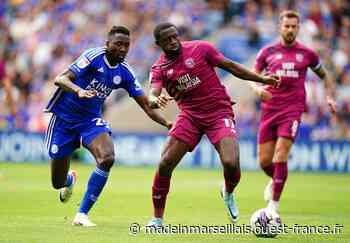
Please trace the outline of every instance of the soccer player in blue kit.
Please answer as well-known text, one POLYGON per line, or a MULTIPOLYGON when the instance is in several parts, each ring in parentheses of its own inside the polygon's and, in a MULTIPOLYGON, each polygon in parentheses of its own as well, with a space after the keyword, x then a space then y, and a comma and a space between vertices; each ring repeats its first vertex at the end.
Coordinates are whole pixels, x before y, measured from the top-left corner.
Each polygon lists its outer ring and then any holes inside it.
POLYGON ((134 75, 130 67, 124 60, 128 52, 130 41, 130 31, 124 26, 113 26, 108 34, 105 46, 86 50, 77 60, 70 65, 68 69, 56 77, 54 82, 58 88, 44 111, 53 113, 47 131, 45 141, 50 156, 52 185, 56 189, 60 189, 60 202, 67 202, 71 196, 76 179, 76 171, 69 171, 69 163, 71 154, 82 145, 90 151, 96 160, 97 166, 89 178, 86 191, 72 224, 89 227, 97 226, 88 219, 88 213, 98 198, 106 183, 111 168, 115 160, 114 147, 111 137, 111 131, 107 122, 102 119, 101 110, 106 97, 110 94, 112 89, 124 88, 150 118, 169 129, 173 124, 150 108, 147 98, 134 75))

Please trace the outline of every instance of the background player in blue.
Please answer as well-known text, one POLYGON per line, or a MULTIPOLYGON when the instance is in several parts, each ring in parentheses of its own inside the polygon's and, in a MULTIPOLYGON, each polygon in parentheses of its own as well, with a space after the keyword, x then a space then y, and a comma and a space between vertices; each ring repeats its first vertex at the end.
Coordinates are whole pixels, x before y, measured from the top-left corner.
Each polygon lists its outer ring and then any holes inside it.
POLYGON ((115 159, 113 142, 110 136, 111 131, 108 125, 101 117, 101 110, 105 99, 113 89, 124 88, 151 119, 169 128, 173 125, 149 107, 148 100, 130 68, 124 60, 129 48, 130 41, 129 30, 122 26, 115 26, 109 31, 105 47, 93 48, 86 51, 64 72, 55 78, 55 84, 59 87, 47 105, 46 111, 53 113, 46 133, 46 144, 51 160, 51 168, 52 184, 55 189, 60 189, 60 202, 67 202, 71 195, 76 179, 76 171, 68 172, 70 156, 81 144, 91 152, 96 160, 97 166, 90 176, 85 194, 72 224, 86 226, 96 226, 87 216, 89 211, 99 196, 105 185, 111 168, 115 159))

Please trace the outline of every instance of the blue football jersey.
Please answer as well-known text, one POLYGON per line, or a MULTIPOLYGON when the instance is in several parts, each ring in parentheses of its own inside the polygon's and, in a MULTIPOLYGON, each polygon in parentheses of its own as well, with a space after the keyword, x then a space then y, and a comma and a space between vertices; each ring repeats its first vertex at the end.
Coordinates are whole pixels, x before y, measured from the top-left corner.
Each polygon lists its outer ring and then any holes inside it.
POLYGON ((113 89, 123 88, 128 92, 130 96, 139 96, 144 94, 144 93, 131 68, 125 61, 114 66, 110 65, 105 55, 106 49, 105 47, 99 47, 86 50, 80 57, 69 66, 69 70, 75 74, 76 80, 73 82, 80 87, 87 90, 97 90, 97 95, 93 98, 79 98, 76 93, 67 92, 60 88, 58 88, 49 102, 45 110, 47 112, 52 112, 62 119, 69 122, 79 122, 92 119, 101 116, 102 108, 105 99, 109 96, 113 89))

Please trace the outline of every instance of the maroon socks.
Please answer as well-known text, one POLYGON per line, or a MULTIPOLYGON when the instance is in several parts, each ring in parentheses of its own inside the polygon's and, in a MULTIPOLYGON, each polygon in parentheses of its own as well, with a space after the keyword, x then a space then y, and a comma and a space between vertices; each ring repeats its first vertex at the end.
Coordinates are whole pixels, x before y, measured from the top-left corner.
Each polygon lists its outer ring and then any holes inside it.
POLYGON ((287 162, 275 162, 274 165, 273 181, 272 188, 272 200, 277 201, 281 200, 280 199, 281 194, 286 181, 287 180, 288 172, 287 162))
POLYGON ((167 195, 169 191, 171 177, 169 176, 160 176, 158 171, 157 171, 154 178, 152 190, 152 198, 154 209, 154 217, 161 218, 163 218, 167 195))

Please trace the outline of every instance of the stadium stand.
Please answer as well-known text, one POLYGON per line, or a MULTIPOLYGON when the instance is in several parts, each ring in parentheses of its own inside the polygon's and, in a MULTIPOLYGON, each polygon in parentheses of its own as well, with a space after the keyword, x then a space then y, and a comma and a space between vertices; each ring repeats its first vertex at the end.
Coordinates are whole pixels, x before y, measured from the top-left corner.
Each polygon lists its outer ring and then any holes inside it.
MULTIPOLYGON (((20 119, 19 128, 29 131, 43 132, 47 124, 47 119, 41 112, 53 88, 53 77, 79 55, 80 51, 88 47, 103 44, 105 31, 114 24, 126 24, 132 31, 132 44, 128 58, 129 65, 133 66, 140 81, 147 87, 148 70, 159 53, 153 42, 152 27, 159 21, 168 20, 179 26, 184 39, 209 38, 227 56, 235 60, 252 66, 252 62, 259 48, 269 42, 275 40, 278 11, 288 8, 298 9, 301 13, 303 22, 299 36, 306 44, 319 52, 325 65, 337 83, 337 95, 340 111, 337 124, 329 115, 323 97, 323 89, 317 78, 310 73, 307 84, 309 109, 304 116, 304 124, 300 133, 314 139, 350 139, 350 26, 350 7, 348 1, 316 0, 277 1, 273 0, 224 0, 220 1, 206 0, 184 1, 166 0, 132 1, 122 0, 100 1, 94 0, 86 1, 70 0, 64 1, 8 0, 0 2, 0 66, 6 66, 6 73, 16 86, 16 98, 19 109, 20 119)), ((123 98, 123 94, 118 93, 110 101, 105 115, 115 130, 129 130, 159 132, 166 132, 137 111, 138 107, 123 98), (124 117, 114 117, 115 111, 123 111, 124 117)), ((236 111, 239 125, 248 135, 256 132, 258 114, 257 101, 244 83, 240 81, 232 81, 230 76, 220 73, 237 103, 236 111)), ((7 109, 1 101, 0 129, 7 129, 11 127, 11 119, 6 114, 7 109)), ((167 111, 168 118, 177 112, 174 106, 167 111)))

